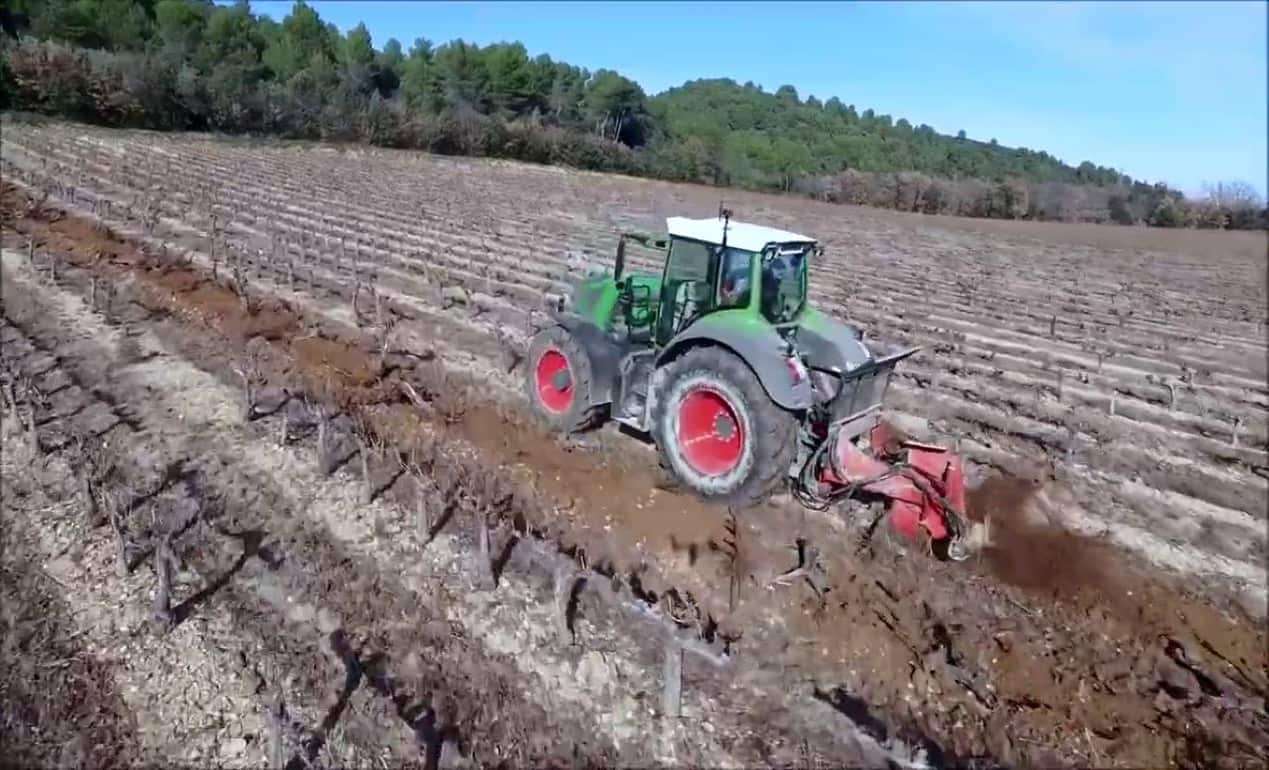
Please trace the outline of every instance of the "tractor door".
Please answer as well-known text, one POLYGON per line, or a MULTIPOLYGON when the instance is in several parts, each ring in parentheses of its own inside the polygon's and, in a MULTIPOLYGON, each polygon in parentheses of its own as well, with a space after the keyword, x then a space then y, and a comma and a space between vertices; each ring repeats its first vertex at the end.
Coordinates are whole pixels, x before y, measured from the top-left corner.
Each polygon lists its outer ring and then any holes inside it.
POLYGON ((716 268, 715 249, 702 242, 673 238, 661 286, 661 304, 657 319, 656 342, 658 346, 666 344, 688 322, 712 307, 716 268))

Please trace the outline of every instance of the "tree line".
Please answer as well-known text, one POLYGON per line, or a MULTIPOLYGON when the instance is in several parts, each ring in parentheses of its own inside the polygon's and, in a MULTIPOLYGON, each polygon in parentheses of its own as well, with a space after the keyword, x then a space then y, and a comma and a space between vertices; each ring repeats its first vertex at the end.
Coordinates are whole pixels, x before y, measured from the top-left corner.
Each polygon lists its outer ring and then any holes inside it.
POLYGON ((364 23, 342 33, 301 0, 281 22, 253 13, 246 2, 219 6, 208 0, 11 0, 3 18, 6 36, 0 58, 0 108, 32 111, 113 126, 260 134, 418 149, 444 154, 501 157, 683 181, 800 193, 826 200, 924 212, 987 217, 1250 229, 1267 225, 1264 204, 1248 184, 1224 184, 1195 201, 1162 184, 1148 184, 1090 162, 1071 166, 1046 153, 938 133, 934 129, 830 99, 802 98, 792 85, 768 92, 753 83, 699 79, 650 97, 633 81, 612 70, 592 71, 541 55, 532 58, 520 42, 477 46, 461 39, 438 45, 420 37, 407 49, 393 38, 376 48, 364 23))

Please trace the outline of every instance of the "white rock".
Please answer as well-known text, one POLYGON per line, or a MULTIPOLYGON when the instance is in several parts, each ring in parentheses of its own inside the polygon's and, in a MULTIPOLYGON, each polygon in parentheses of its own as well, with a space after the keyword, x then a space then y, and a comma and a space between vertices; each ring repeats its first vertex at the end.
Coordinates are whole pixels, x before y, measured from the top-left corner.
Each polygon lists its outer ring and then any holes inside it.
POLYGON ((338 617, 328 609, 324 607, 317 610, 317 624, 320 631, 324 634, 332 633, 340 627, 340 622, 338 617))
POLYGON ((241 737, 237 737, 229 740, 221 746, 221 754, 224 756, 240 756, 246 753, 247 747, 247 741, 241 737))
POLYGON ((584 689, 592 691, 604 691, 611 687, 613 673, 610 665, 599 652, 592 650, 583 654, 577 665, 576 674, 579 685, 584 689))
POLYGON ((307 603, 299 603, 291 607, 289 613, 291 620, 298 623, 309 623, 313 621, 316 616, 313 606, 307 603))
POLYGON ((451 302, 458 304, 467 305, 469 302, 469 296, 466 290, 461 286, 456 285, 443 288, 442 299, 447 302, 451 302))

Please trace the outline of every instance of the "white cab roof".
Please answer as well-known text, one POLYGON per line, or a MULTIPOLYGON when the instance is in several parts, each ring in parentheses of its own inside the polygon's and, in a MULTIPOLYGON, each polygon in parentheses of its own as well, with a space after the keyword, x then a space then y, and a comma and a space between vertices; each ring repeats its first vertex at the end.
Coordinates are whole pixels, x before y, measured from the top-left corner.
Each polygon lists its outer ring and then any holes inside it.
MULTIPOLYGON (((764 226, 730 220, 727 226, 726 238, 728 246, 748 251, 760 251, 769 243, 785 244, 790 243, 815 243, 815 238, 764 226)), ((724 224, 723 218, 691 219, 681 217, 669 217, 667 221, 667 231, 672 236, 695 240, 713 244, 722 244, 724 224)))

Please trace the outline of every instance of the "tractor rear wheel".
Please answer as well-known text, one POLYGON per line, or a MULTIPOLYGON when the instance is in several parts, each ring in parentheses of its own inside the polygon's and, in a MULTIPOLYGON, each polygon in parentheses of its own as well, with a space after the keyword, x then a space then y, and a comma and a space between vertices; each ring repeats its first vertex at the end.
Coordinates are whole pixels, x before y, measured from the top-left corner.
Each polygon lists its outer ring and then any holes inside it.
POLYGON ((733 504, 747 505, 761 501, 784 479, 795 456, 797 437, 797 416, 774 403, 747 364, 729 351, 716 347, 694 348, 667 365, 655 378, 657 393, 652 419, 652 428, 663 466, 682 484, 705 498, 733 504))
POLYGON ((525 368, 526 374, 526 395, 533 410, 553 430, 570 433, 587 429, 596 422, 599 410, 590 404, 592 374, 589 356, 579 342, 563 327, 555 326, 539 332, 531 342, 525 368))

